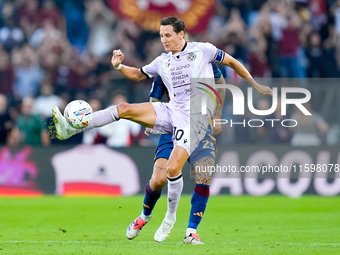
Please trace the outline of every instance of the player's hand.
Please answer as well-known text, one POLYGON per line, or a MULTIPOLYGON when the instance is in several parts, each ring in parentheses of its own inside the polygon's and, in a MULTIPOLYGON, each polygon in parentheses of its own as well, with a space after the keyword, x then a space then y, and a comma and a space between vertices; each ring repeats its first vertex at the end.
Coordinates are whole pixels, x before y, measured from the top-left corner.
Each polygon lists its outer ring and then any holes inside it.
POLYGON ((212 129, 213 133, 212 131, 213 136, 215 136, 219 134, 222 130, 222 125, 221 127, 220 120, 218 123, 214 123, 214 119, 220 119, 220 117, 214 116, 213 117, 213 131, 212 129))
POLYGON ((120 51, 122 50, 117 49, 119 50, 115 50, 113 51, 113 55, 111 61, 111 62, 114 67, 118 67, 119 64, 121 64, 124 58, 124 54, 120 51))
POLYGON ((145 135, 148 136, 149 136, 151 132, 150 128, 146 128, 144 132, 145 135))
POLYGON ((255 87, 255 88, 260 94, 267 95, 272 95, 273 92, 271 88, 270 87, 258 84, 255 87))

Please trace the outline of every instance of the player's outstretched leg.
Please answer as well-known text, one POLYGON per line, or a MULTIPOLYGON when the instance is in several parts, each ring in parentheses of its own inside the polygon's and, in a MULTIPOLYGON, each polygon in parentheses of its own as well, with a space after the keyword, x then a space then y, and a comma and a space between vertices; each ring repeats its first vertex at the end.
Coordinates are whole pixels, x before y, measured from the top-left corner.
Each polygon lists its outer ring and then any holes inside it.
POLYGON ((52 110, 53 114, 52 112, 53 121, 55 126, 56 137, 60 140, 65 140, 78 133, 77 129, 72 128, 67 122, 65 118, 61 113, 58 107, 56 105, 52 110))
MULTIPOLYGON (((52 109, 53 113, 52 115, 54 120, 56 134, 55 135, 58 139, 63 140, 67 139, 76 134, 86 130, 103 126, 118 120, 121 118, 130 120, 138 123, 147 127, 153 127, 155 123, 157 117, 152 104, 151 103, 129 104, 124 102, 114 106, 112 106, 106 109, 94 112, 92 120, 89 126, 83 129, 74 129, 69 126, 66 121, 64 117, 56 106, 52 109)), ((54 127, 50 127, 50 131, 54 129, 54 127)), ((53 136, 55 134, 50 134, 53 136)))
MULTIPOLYGON (((83 129, 75 129, 70 126, 67 122, 65 118, 61 113, 58 107, 56 105, 52 110, 52 114, 53 120, 55 127, 55 136, 60 140, 65 140, 76 134, 84 131, 90 129, 103 126, 118 120, 119 118, 118 117, 117 106, 112 106, 106 109, 98 111, 93 113, 93 117, 91 122, 90 125, 83 129)), ((50 130, 54 130, 52 129, 50 128, 50 130)))

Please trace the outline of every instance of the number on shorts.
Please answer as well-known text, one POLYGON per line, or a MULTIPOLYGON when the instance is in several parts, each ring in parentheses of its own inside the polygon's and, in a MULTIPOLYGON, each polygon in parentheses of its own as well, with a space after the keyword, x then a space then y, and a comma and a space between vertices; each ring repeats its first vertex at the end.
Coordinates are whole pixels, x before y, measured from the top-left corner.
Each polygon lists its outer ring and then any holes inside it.
POLYGON ((182 129, 178 129, 177 131, 177 127, 174 127, 174 130, 175 138, 177 141, 181 139, 183 137, 184 133, 184 132, 182 129))

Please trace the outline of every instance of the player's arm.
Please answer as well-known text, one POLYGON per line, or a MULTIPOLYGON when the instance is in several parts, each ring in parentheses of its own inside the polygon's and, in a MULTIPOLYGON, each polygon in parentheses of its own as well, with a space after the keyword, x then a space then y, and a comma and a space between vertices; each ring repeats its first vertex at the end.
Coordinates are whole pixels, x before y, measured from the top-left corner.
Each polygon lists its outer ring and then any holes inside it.
MULTIPOLYGON (((214 115, 214 117, 219 118, 221 118, 222 114, 223 105, 225 100, 226 92, 226 88, 219 88, 218 87, 217 92, 220 97, 222 103, 222 105, 218 99, 218 101, 216 109, 214 115)), ((216 84, 226 84, 226 82, 223 76, 221 76, 216 82, 216 84)))
MULTIPOLYGON (((222 115, 222 111, 225 99, 226 93, 226 88, 219 88, 218 87, 217 92, 220 97, 222 104, 221 104, 219 100, 217 100, 217 104, 214 115, 213 114, 213 119, 221 119, 222 115)), ((219 134, 220 133, 222 129, 221 124, 215 124, 213 127, 213 134, 214 136, 219 134)), ((226 84, 224 77, 221 74, 221 76, 216 82, 216 84, 226 84)), ((220 123, 219 121, 218 123, 220 123)))
MULTIPOLYGON (((226 88, 219 88, 218 87, 217 92, 221 100, 217 100, 217 104, 214 115, 213 115, 212 119, 221 119, 222 113, 226 92, 226 88)), ((213 69, 215 81, 216 84, 224 84, 226 83, 223 76, 221 71, 217 66, 215 63, 211 62, 211 64, 213 69)), ((221 124, 214 124, 213 129, 213 135, 217 135, 218 134, 221 132, 221 124)))
POLYGON ((223 59, 221 63, 230 67, 240 76, 246 80, 250 85, 260 93, 266 95, 272 95, 272 90, 270 87, 261 85, 256 82, 251 75, 247 69, 237 60, 228 54, 225 53, 223 59))
POLYGON ((147 78, 147 76, 141 71, 142 70, 137 68, 124 65, 121 64, 124 58, 124 56, 121 50, 115 50, 113 51, 113 55, 111 61, 111 62, 114 68, 120 72, 123 76, 131 80, 136 81, 141 81, 147 78))

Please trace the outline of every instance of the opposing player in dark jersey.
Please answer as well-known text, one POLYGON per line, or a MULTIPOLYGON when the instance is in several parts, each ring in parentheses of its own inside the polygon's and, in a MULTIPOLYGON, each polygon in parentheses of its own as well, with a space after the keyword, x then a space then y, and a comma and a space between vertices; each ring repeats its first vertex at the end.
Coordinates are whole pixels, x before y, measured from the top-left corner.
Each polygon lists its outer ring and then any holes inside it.
MULTIPOLYGON (((126 235, 128 239, 133 239, 138 236, 141 230, 151 218, 152 211, 157 201, 161 195, 161 191, 167 181, 166 165, 173 148, 172 134, 162 134, 159 140, 154 161, 153 173, 151 178, 146 185, 143 206, 143 210, 140 216, 131 223, 127 229, 126 235)), ((184 240, 184 243, 190 244, 203 244, 196 233, 197 228, 204 214, 209 196, 209 190, 211 179, 211 174, 207 172, 203 173, 198 172, 195 177, 196 184, 191 201, 192 206, 191 208, 188 226, 184 240)), ((216 146, 216 141, 213 135, 212 125, 210 125, 204 138, 189 158, 194 170, 196 166, 210 166, 214 165, 216 146)), ((154 81, 150 93, 150 102, 156 102, 161 101, 163 95, 168 93, 159 75, 154 81)), ((169 224, 162 224, 166 229, 158 229, 154 237, 155 241, 164 241, 167 235, 157 233, 163 230, 169 234, 173 225, 169 224)), ((221 72, 216 65, 212 63, 214 72, 215 81, 218 83, 225 83, 221 72)), ((222 105, 218 105, 215 117, 220 118, 222 105)), ((225 90, 221 89, 218 91, 223 103, 225 96, 225 90)))

